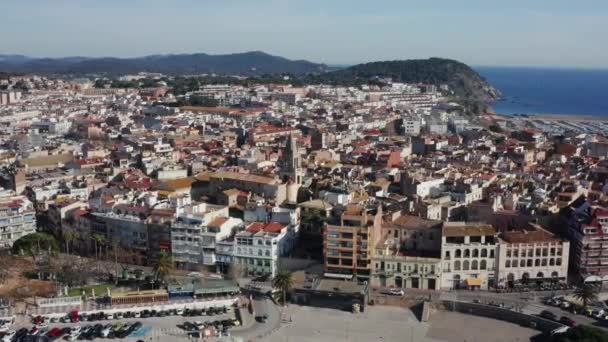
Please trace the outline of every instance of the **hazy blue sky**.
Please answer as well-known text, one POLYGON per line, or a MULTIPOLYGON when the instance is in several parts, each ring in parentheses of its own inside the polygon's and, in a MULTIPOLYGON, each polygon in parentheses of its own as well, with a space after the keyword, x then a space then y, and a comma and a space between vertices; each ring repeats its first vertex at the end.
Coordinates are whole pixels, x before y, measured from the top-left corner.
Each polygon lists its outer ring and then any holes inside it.
POLYGON ((189 53, 193 52, 226 53, 259 50, 282 56, 335 64, 391 59, 425 58, 433 56, 454 58, 475 65, 519 65, 544 66, 608 67, 608 0, 299 0, 30 0, 0 0, 0 53, 17 53, 35 56, 136 56, 161 53, 189 53))

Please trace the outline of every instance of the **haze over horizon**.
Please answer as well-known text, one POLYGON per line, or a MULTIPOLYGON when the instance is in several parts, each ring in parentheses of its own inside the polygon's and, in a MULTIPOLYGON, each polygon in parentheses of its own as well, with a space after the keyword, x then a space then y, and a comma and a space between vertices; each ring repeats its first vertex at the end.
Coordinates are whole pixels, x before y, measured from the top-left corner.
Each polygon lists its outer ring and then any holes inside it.
POLYGON ((193 53, 224 54, 258 50, 292 59, 300 59, 329 64, 355 64, 369 61, 436 57, 453 58, 474 66, 514 66, 608 68, 608 48, 602 43, 608 32, 608 2, 596 0, 577 2, 557 0, 548 5, 545 1, 514 0, 507 3, 472 0, 462 4, 447 0, 439 0, 429 3, 390 0, 370 1, 325 1, 261 0, 254 3, 241 0, 226 2, 205 2, 190 0, 179 0, 168 3, 157 0, 133 0, 128 2, 112 0, 83 3, 75 0, 33 0, 28 2, 8 1, 0 3, 0 13, 11 14, 0 20, 0 30, 11 33, 4 35, 0 54, 21 54, 34 57, 92 56, 135 57, 147 55, 193 53))

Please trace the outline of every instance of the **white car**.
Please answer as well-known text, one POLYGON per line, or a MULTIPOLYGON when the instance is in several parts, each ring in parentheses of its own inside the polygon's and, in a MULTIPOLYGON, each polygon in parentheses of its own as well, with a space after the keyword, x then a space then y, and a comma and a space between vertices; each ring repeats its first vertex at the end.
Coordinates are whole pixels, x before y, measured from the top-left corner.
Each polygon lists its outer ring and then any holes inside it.
POLYGON ((141 317, 141 313, 139 311, 135 311, 134 313, 134 317, 136 318, 140 318, 141 317))
POLYGON ((101 335, 102 337, 107 338, 110 333, 112 329, 112 327, 113 326, 109 325, 108 326, 103 329, 102 328, 101 335))
POLYGON ((70 334, 71 333, 73 335, 77 335, 81 332, 82 328, 81 326, 74 326, 72 327, 71 328, 70 334))
POLYGON ((114 319, 114 315, 110 313, 108 313, 105 318, 108 320, 110 320, 114 319))
POLYGON ((44 322, 41 323, 34 326, 36 327, 36 328, 40 330, 41 329, 45 329, 49 327, 48 323, 44 322))
POLYGON ((121 312, 117 312, 119 313, 116 313, 114 318, 117 319, 122 319, 123 317, 123 313, 121 312))
POLYGON ((176 311, 176 315, 183 315, 184 311, 183 309, 177 309, 176 311))
POLYGON ((78 338, 80 334, 76 333, 78 334, 69 334, 71 335, 67 336, 67 340, 70 341, 74 341, 78 340, 78 338))
POLYGON ((2 341, 5 342, 10 342, 14 336, 15 336, 16 332, 11 330, 12 331, 8 331, 3 337, 2 341))
POLYGON ((561 308, 566 309, 570 307, 572 305, 569 302, 565 301, 563 301, 560 305, 561 308))
POLYGON ((402 289, 391 288, 388 292, 388 294, 396 296, 404 296, 405 293, 404 292, 402 289))
POLYGON ((192 324, 196 325, 199 330, 201 330, 205 327, 205 323, 200 321, 196 321, 192 324))

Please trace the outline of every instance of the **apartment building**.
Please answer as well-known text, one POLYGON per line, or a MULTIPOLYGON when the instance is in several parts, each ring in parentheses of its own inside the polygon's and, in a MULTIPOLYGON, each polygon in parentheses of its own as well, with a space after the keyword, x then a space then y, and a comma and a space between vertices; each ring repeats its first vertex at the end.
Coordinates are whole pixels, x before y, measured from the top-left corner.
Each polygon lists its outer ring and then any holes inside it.
POLYGON ((189 202, 187 198, 184 205, 178 207, 178 214, 176 220, 171 226, 171 244, 172 254, 177 267, 182 268, 190 269, 215 266, 217 261, 216 248, 216 243, 227 238, 232 234, 233 230, 242 225, 242 220, 229 217, 229 210, 227 206, 215 205, 207 203, 195 203, 189 202))
POLYGON ((442 288, 450 289, 465 288, 478 288, 485 289, 495 285, 496 271, 496 231, 494 227, 488 224, 459 222, 447 222, 443 224, 441 252, 442 256, 442 288))
POLYGON ((608 253, 606 247, 608 247, 608 209, 600 207, 591 206, 588 201, 575 208, 571 208, 571 216, 569 222, 569 239, 571 243, 570 248, 570 263, 577 271, 582 280, 586 282, 592 282, 604 284, 608 281, 608 253))
POLYGON ((374 247, 381 238, 382 208, 378 207, 375 212, 359 205, 349 205, 341 215, 338 224, 328 224, 324 227, 323 240, 323 247, 325 276, 330 277, 350 278, 354 276, 361 279, 369 279, 372 272, 372 256, 374 247))
POLYGON ((0 197, 0 250, 11 248, 14 242, 22 236, 36 232, 36 220, 35 211, 32 203, 24 196, 15 196, 3 193, 0 197))
POLYGON ((560 238, 550 232, 535 224, 531 224, 525 229, 501 233, 498 239, 497 250, 497 268, 498 272, 497 285, 511 288, 519 284, 523 285, 547 282, 556 282, 567 278, 570 243, 566 240, 560 238))
POLYGON ((273 277, 278 273, 279 269, 278 261, 280 256, 285 256, 293 249, 296 238, 294 231, 289 224, 274 222, 267 223, 255 222, 248 225, 244 231, 237 233, 234 239, 235 244, 233 250, 234 256, 232 261, 248 275, 266 275, 273 277))

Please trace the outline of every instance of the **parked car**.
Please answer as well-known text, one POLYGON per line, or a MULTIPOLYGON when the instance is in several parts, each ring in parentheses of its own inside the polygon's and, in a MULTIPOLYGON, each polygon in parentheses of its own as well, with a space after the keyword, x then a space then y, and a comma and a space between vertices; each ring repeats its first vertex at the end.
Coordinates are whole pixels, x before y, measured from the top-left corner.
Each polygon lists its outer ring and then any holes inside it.
POLYGON ((5 342, 11 342, 15 335, 16 335, 16 331, 11 331, 13 330, 6 332, 4 336, 2 337, 2 341, 5 342))
POLYGON ((565 316, 562 316, 559 321, 561 323, 565 325, 570 327, 574 327, 576 326, 576 322, 570 318, 565 316))
POLYGON ((255 317, 255 320, 259 322, 260 323, 266 323, 267 319, 268 319, 268 315, 266 314, 262 315, 260 315, 255 317))
POLYGON ((540 317, 547 319, 556 321, 557 319, 557 315, 550 311, 544 310, 540 313, 540 317))
POLYGON ((134 318, 139 318, 141 317, 141 313, 139 311, 135 311, 133 315, 134 318))

